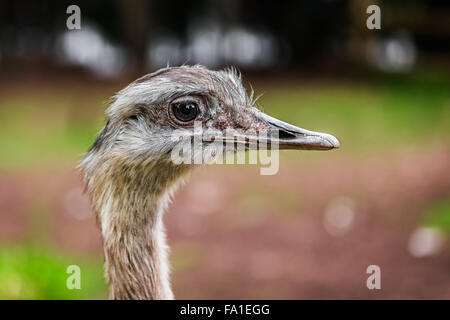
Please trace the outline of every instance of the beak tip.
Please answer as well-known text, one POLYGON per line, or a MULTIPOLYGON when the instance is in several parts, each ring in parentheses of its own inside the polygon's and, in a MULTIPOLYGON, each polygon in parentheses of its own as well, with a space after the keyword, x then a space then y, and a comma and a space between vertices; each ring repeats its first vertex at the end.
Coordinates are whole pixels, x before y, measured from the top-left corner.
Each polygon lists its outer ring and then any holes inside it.
POLYGON ((340 143, 338 139, 336 137, 332 136, 330 137, 333 139, 330 139, 330 142, 333 149, 337 149, 340 148, 340 143))
POLYGON ((328 149, 336 149, 340 148, 340 143, 338 139, 332 135, 328 134, 322 134, 322 136, 326 142, 326 146, 330 148, 328 149))

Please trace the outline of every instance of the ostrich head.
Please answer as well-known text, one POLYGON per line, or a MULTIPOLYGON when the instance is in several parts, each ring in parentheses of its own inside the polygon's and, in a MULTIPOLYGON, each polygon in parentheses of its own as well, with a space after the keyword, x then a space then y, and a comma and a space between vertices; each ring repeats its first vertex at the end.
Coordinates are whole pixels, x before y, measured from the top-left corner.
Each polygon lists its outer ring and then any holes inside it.
MULTIPOLYGON (((138 79, 116 94, 107 111, 107 123, 81 163, 89 193, 98 216, 104 242, 106 276, 110 282, 110 298, 172 298, 168 278, 167 251, 161 217, 174 183, 194 165, 187 163, 177 164, 172 161, 171 153, 180 141, 174 138, 174 132, 182 130, 188 137, 195 138, 194 122, 203 129, 212 131, 216 140, 226 137, 226 130, 231 128, 243 133, 241 142, 248 150, 251 142, 262 140, 255 132, 278 132, 263 141, 277 145, 282 149, 328 150, 339 147, 339 142, 331 135, 304 130, 271 117, 257 109, 251 96, 247 94, 236 71, 212 71, 200 66, 183 66, 163 69, 138 79)), ((212 143, 209 139, 203 143, 212 143)))

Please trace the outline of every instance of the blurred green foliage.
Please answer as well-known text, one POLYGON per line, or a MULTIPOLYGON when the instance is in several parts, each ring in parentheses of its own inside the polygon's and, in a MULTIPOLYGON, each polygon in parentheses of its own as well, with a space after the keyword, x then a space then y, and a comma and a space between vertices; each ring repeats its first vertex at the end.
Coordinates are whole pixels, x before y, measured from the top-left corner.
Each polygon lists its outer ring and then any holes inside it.
POLYGON ((101 258, 73 257, 69 257, 56 252, 48 248, 30 246, 14 246, 10 247, 4 246, 0 249, 0 299, 102 299, 106 298, 106 284, 103 275, 102 262, 101 258), (67 278, 71 275, 66 273, 68 265, 78 265, 81 270, 81 289, 77 289, 69 290, 66 285, 67 278))
POLYGON ((445 76, 424 74, 413 74, 408 76, 404 75, 393 75, 389 77, 378 78, 374 77, 369 80, 334 82, 283 87, 275 89, 268 88, 265 95, 260 99, 262 107, 273 116, 278 117, 309 129, 327 132, 336 135, 341 141, 341 152, 348 152, 357 153, 372 150, 376 152, 388 150, 397 147, 402 147, 430 145, 447 141, 450 136, 450 80, 445 76))
POLYGON ((450 234, 450 199, 447 200, 437 203, 432 206, 426 211, 424 224, 431 227, 436 227, 441 229, 450 234))

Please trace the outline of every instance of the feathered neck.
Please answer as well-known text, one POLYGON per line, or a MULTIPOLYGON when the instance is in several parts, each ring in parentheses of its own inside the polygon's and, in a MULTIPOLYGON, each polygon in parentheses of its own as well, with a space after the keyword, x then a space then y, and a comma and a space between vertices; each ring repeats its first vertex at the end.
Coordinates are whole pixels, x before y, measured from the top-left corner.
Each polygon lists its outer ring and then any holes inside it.
POLYGON ((154 160, 145 160, 132 163, 115 158, 91 163, 87 157, 82 165, 84 169, 88 191, 91 196, 99 221, 103 238, 105 261, 105 273, 109 283, 110 299, 174 299, 170 286, 169 275, 168 248, 163 223, 163 214, 170 199, 170 195, 180 178, 188 170, 187 166, 177 166, 168 161, 154 160))

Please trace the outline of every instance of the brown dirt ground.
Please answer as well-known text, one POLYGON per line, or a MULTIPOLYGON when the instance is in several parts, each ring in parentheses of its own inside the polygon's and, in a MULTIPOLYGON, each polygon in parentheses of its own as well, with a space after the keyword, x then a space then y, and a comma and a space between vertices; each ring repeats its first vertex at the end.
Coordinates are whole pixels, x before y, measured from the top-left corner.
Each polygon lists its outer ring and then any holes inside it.
MULTIPOLYGON (((416 151, 394 153, 372 158, 350 158, 343 156, 324 157, 314 163, 297 164, 290 161, 283 162, 276 176, 259 176, 257 167, 210 166, 196 170, 185 187, 178 191, 170 208, 165 217, 172 252, 174 292, 177 298, 248 299, 317 299, 440 298, 450 299, 450 253, 448 240, 443 252, 429 258, 415 258, 408 253, 407 244, 411 234, 420 223, 423 212, 432 204, 450 196, 450 149, 435 149, 423 153, 416 151), (331 236, 323 226, 324 211, 330 201, 339 196, 350 197, 356 203, 354 223, 351 229, 342 236, 331 236), (366 285, 366 267, 372 264, 380 265, 382 276, 382 290, 367 290, 366 285)), ((47 168, 25 172, 0 174, 0 242, 32 241, 43 236, 61 250, 76 253, 101 254, 101 238, 87 199, 83 194, 80 176, 77 171, 47 168)))

